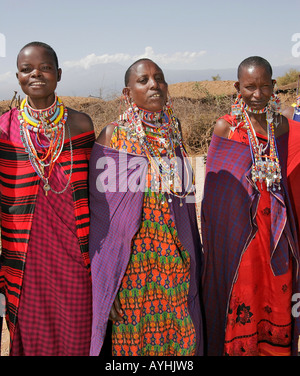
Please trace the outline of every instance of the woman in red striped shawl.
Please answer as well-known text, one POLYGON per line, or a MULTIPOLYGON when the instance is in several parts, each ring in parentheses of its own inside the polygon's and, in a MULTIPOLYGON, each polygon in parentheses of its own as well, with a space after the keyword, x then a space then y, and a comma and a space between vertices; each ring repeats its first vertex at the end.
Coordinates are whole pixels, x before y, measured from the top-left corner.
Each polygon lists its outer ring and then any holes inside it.
POLYGON ((94 140, 93 124, 89 116, 66 107, 55 93, 57 83, 62 78, 55 51, 49 46, 40 42, 32 42, 21 49, 17 61, 17 78, 22 89, 26 96, 19 109, 14 108, 0 117, 0 130, 1 227, 2 251, 0 267, 0 292, 6 296, 6 318, 10 334, 10 355, 57 356, 68 355, 77 356, 89 354, 92 316, 90 266, 88 251, 89 217, 87 182, 89 156, 94 140))
POLYGON ((240 65, 238 71, 238 81, 235 85, 238 92, 238 100, 232 108, 232 114, 224 116, 217 121, 208 154, 206 176, 202 206, 202 229, 205 264, 203 278, 203 295, 207 327, 208 355, 256 356, 260 355, 285 356, 296 355, 298 351, 299 319, 292 309, 292 297, 299 292, 299 253, 296 228, 287 186, 287 172, 291 165, 300 155, 291 154, 300 138, 297 134, 298 123, 288 120, 280 114, 277 98, 273 94, 272 68, 266 60, 255 56, 244 60, 240 65))

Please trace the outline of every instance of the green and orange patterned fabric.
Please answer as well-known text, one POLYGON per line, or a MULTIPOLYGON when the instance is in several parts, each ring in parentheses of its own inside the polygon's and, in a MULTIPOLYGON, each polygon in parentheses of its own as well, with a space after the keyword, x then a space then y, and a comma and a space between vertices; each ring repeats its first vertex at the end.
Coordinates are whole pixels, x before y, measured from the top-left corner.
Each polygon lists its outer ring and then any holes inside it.
MULTIPOLYGON (((112 353, 116 356, 146 355, 151 356, 193 355, 195 351, 196 339, 194 326, 188 311, 187 302, 190 280, 190 258, 188 253, 180 243, 174 221, 171 215, 169 206, 160 193, 153 192, 149 186, 145 193, 142 211, 142 218, 139 230, 132 240, 131 255, 118 295, 124 315, 124 322, 114 322, 112 338, 112 353)), ((115 128, 110 147, 132 153, 145 155, 138 143, 127 137, 126 128, 119 125, 115 128)), ((152 178, 148 178, 149 183, 152 178)))

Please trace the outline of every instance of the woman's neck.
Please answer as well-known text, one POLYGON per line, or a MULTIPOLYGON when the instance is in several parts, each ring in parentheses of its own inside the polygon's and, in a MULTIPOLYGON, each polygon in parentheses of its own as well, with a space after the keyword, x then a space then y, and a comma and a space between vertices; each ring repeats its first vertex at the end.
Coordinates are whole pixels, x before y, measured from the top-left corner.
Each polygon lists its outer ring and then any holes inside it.
POLYGON ((41 98, 34 98, 28 97, 28 103, 33 109, 42 110, 52 106, 55 100, 55 94, 53 93, 47 97, 41 98))
POLYGON ((248 112, 249 117, 254 128, 256 132, 264 136, 268 136, 266 135, 268 134, 267 127, 266 113, 258 114, 248 112))

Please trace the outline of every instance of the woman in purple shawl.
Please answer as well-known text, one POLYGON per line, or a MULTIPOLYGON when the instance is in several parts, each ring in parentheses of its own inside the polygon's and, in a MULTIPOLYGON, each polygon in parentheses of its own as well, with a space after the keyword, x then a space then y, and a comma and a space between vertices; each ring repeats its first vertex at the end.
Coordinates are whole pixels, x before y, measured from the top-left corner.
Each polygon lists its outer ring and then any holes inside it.
POLYGON ((127 108, 120 120, 105 127, 94 146, 90 162, 90 198, 91 216, 90 249, 93 289, 93 317, 91 355, 99 355, 105 338, 108 320, 112 320, 112 334, 107 337, 112 343, 109 353, 115 355, 146 355, 150 356, 173 355, 202 355, 202 325, 199 294, 201 245, 197 225, 191 167, 187 160, 178 121, 174 116, 172 108, 167 102, 167 87, 162 70, 150 59, 143 59, 134 63, 126 72, 124 95, 127 108))
POLYGON ((292 301, 294 294, 299 292, 299 252, 295 224, 287 189, 287 158, 290 128, 295 125, 280 114, 278 99, 273 93, 274 83, 271 66, 265 59, 255 56, 244 60, 240 65, 238 71, 238 80, 235 85, 238 92, 237 101, 232 107, 232 113, 221 118, 217 121, 207 158, 206 178, 202 206, 201 224, 205 264, 203 278, 203 297, 206 316, 208 344, 208 355, 255 356, 259 355, 286 356, 295 355, 298 351, 299 319, 292 316, 292 301))

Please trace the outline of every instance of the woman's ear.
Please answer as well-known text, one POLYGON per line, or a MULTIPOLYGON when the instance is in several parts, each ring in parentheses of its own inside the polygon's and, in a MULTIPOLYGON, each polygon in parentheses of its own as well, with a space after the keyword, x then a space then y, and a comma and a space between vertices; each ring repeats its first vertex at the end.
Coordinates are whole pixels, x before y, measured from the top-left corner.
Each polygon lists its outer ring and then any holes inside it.
POLYGON ((125 87, 122 91, 123 97, 123 99, 127 106, 129 106, 132 100, 132 99, 130 95, 130 89, 129 87, 125 87))
POLYGON ((237 82, 235 82, 234 86, 238 93, 240 90, 240 84, 238 80, 237 82))
POLYGON ((129 98, 130 97, 129 92, 130 94, 130 89, 127 87, 125 87, 122 92, 124 96, 129 98))
POLYGON ((59 67, 58 72, 57 81, 59 82, 61 79, 62 73, 62 69, 60 68, 59 67))

